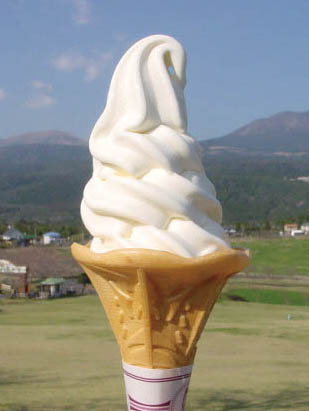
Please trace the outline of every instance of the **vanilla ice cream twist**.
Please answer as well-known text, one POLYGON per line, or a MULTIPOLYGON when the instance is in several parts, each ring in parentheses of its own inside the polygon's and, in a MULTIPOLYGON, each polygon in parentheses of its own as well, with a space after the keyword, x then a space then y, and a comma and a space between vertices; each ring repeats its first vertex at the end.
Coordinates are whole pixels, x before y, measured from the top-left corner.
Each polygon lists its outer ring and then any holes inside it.
POLYGON ((85 187, 81 210, 83 222, 93 236, 91 246, 92 252, 103 253, 114 249, 129 248, 144 248, 166 251, 186 257, 193 257, 208 254, 220 249, 229 247, 224 231, 220 225, 222 217, 222 210, 213 185, 206 176, 202 165, 200 149, 196 141, 186 133, 187 120, 184 96, 186 57, 183 47, 173 38, 162 35, 154 35, 139 41, 128 50, 119 63, 113 76, 107 100, 106 108, 97 122, 90 137, 90 150, 93 157, 93 176, 85 187))

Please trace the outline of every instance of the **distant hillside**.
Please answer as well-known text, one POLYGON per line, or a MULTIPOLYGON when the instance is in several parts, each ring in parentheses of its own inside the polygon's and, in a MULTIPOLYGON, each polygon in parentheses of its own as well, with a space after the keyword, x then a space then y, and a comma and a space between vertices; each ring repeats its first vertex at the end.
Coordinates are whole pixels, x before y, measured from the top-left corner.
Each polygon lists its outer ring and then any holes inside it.
POLYGON ((28 133, 4 139, 0 139, 0 149, 4 147, 10 147, 20 145, 31 145, 35 144, 46 145, 62 145, 87 146, 87 141, 76 137, 64 132, 55 130, 51 130, 47 131, 43 131, 28 133))
POLYGON ((284 112, 265 119, 256 120, 233 132, 220 138, 200 142, 205 150, 204 163, 207 173, 215 185, 224 210, 225 221, 249 221, 276 220, 299 216, 309 216, 309 184, 298 178, 304 176, 309 176, 309 112, 300 113, 284 112))
POLYGON ((280 154, 287 153, 309 153, 309 111, 300 113, 292 112, 285 112, 279 113, 268 118, 256 120, 223 137, 209 140, 204 140, 203 145, 211 151, 218 151, 222 152, 226 151, 243 152, 250 151, 266 153, 275 153, 280 154))
POLYGON ((300 176, 309 176, 309 156, 295 157, 266 156, 262 155, 250 156, 235 154, 228 154, 209 155, 205 153, 204 164, 207 175, 215 185, 218 197, 222 203, 225 223, 240 222, 278 221, 300 216, 306 216, 306 220, 309 221, 309 183, 299 180, 300 176))
POLYGON ((36 218, 42 221, 50 220, 55 222, 68 221, 79 221, 79 207, 83 188, 91 173, 91 161, 86 141, 59 131, 47 131, 49 132, 30 133, 6 139, 0 140, 0 190, 1 194, 0 209, 0 219, 6 221, 18 218, 36 218))
MULTIPOLYGON (((293 123, 291 113, 282 113, 265 120, 258 120, 224 137, 201 142, 205 149, 204 163, 207 174, 216 186, 218 196, 223 206, 225 224, 237 222, 275 220, 307 215, 309 221, 309 183, 298 179, 309 175, 309 153, 309 147, 304 144, 301 149, 293 150, 293 146, 301 141, 300 130, 305 134, 307 113, 296 114, 297 122, 293 123), (246 140, 246 147, 239 149, 239 138, 246 140), (288 145, 288 128, 294 130, 294 138, 290 137, 288 145), (222 140, 229 149, 215 149, 222 144, 222 140), (280 137, 276 135, 281 132, 284 143, 280 143, 280 137), (285 153, 277 154, 280 146, 285 153), (297 138, 295 129, 299 130, 297 138)), ((57 223, 66 222, 80 222, 79 208, 83 189, 92 172, 91 159, 86 141, 59 131, 30 133, 0 141, 0 220, 8 222, 21 218, 57 223)))

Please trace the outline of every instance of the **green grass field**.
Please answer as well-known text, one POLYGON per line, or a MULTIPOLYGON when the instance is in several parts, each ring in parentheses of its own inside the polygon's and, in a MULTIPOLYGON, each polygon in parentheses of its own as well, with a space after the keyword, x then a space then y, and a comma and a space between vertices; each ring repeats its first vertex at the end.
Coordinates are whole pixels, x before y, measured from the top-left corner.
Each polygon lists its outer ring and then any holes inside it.
MULTIPOLYGON (((119 352, 97 297, 96 296, 43 301, 0 300, 0 411, 119 411, 125 409, 124 385, 122 381, 119 352)), ((224 301, 217 304, 200 341, 187 403, 187 411, 272 410, 283 410, 304 411, 309 409, 309 311, 307 307, 286 305, 277 305, 224 301)))
POLYGON ((288 305, 297 306, 305 306, 309 307, 309 289, 307 292, 303 292, 291 290, 273 289, 251 288, 232 288, 227 295, 231 297, 238 297, 242 298, 246 302, 252 302, 270 304, 288 305))
POLYGON ((234 247, 242 247, 249 248, 251 253, 252 259, 250 266, 244 271, 260 274, 298 275, 303 276, 309 276, 309 235, 308 238, 284 238, 264 239, 250 238, 240 241, 233 240, 232 243, 234 247))

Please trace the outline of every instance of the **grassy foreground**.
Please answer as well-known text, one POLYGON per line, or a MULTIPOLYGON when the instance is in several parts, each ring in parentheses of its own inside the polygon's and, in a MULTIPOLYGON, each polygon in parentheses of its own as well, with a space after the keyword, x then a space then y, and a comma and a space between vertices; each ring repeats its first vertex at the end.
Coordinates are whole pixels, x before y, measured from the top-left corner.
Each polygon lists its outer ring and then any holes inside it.
POLYGON ((235 247, 240 247, 249 248, 251 253, 252 259, 250 266, 244 271, 260 274, 291 275, 309 276, 309 264, 308 260, 309 250, 309 235, 305 238, 277 238, 269 239, 249 238, 241 241, 233 240, 231 244, 235 247))
MULTIPOLYGON (((120 411, 125 409, 125 398, 118 350, 97 297, 83 297, 49 301, 0 301, 0 411, 6 411, 120 411)), ((187 411, 246 410, 285 410, 304 411, 309 409, 309 313, 307 307, 272 305, 224 301, 217 304, 200 341, 187 403, 187 411)))

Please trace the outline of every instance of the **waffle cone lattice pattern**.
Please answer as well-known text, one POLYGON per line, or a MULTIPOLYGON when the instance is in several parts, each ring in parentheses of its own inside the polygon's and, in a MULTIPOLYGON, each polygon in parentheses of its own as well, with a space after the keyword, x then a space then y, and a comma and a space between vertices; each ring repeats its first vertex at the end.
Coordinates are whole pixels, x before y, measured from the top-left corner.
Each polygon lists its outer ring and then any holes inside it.
POLYGON ((197 342, 215 302, 229 276, 239 271, 238 267, 246 265, 249 256, 242 252, 233 250, 233 255, 225 256, 230 269, 222 273, 215 273, 214 265, 220 270, 222 263, 222 257, 215 265, 213 259, 209 261, 213 269, 212 275, 198 263, 181 268, 181 261, 173 265, 170 259, 195 260, 201 259, 185 259, 168 253, 139 250, 145 256, 141 259, 128 250, 120 250, 122 254, 116 262, 110 261, 110 256, 115 257, 116 251, 99 257, 95 255, 86 247, 73 245, 72 253, 88 275, 98 294, 104 307, 121 350, 122 359, 129 364, 149 368, 175 368, 193 364, 197 342), (126 263, 120 263, 123 258, 126 263))

